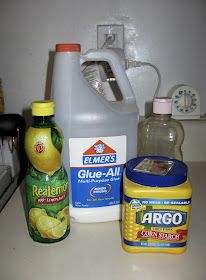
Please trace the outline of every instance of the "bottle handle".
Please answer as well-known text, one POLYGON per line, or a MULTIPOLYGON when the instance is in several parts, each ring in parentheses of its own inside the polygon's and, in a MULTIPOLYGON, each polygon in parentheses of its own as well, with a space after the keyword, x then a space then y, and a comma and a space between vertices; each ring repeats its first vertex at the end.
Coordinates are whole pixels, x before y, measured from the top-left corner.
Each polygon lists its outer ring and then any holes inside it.
POLYGON ((80 55, 80 65, 87 61, 105 61, 109 63, 119 87, 122 93, 123 98, 122 102, 128 104, 132 104, 136 103, 135 95, 134 94, 130 83, 120 61, 118 56, 115 52, 110 49, 93 49, 89 50, 85 53, 80 55))

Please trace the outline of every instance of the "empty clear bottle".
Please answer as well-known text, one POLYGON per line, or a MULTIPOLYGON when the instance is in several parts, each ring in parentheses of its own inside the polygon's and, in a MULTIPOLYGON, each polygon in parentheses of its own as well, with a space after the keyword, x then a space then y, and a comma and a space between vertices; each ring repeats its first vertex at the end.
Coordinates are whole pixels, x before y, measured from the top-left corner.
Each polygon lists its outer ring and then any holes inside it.
POLYGON ((179 160, 183 159, 181 148, 184 138, 184 131, 182 126, 180 122, 176 120, 171 117, 172 107, 172 99, 167 97, 159 97, 154 99, 153 104, 153 114, 149 117, 141 122, 140 121, 139 128, 138 151, 138 155, 142 155, 147 156, 147 155, 156 156, 166 156, 171 158, 175 158, 179 160))

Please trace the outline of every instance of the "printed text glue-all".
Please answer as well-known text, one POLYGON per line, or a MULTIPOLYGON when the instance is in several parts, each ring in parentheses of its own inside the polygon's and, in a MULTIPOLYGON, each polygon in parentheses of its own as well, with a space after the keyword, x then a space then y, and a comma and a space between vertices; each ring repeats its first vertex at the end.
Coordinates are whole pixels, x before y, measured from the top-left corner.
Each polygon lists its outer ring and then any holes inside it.
POLYGON ((56 106, 56 123, 61 126, 65 137, 65 145, 63 151, 63 162, 70 178, 72 199, 70 206, 70 214, 73 219, 78 222, 100 222, 120 219, 121 188, 123 168, 126 161, 136 156, 137 150, 137 137, 138 111, 135 98, 129 82, 119 60, 118 56, 112 51, 107 49, 91 50, 84 55, 80 55, 80 44, 58 44, 56 50, 53 78, 53 93, 56 106), (123 96, 122 102, 110 102, 89 86, 83 76, 81 69, 81 64, 86 61, 107 61, 111 67, 123 96))

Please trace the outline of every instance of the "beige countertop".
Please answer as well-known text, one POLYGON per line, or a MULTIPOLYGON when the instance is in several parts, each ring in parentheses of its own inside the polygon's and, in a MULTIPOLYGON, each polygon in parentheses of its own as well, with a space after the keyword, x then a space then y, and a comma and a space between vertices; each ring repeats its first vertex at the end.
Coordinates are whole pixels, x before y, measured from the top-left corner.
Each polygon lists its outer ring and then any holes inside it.
POLYGON ((205 208, 206 192, 206 162, 189 163, 189 175, 193 189, 193 194, 191 220, 189 234, 188 249, 183 255, 156 254, 144 253, 133 255, 124 252, 121 247, 120 222, 115 222, 92 224, 83 224, 71 223, 71 234, 64 240, 58 243, 46 245, 37 243, 32 240, 28 234, 20 189, 19 187, 9 202, 0 214, 0 280, 26 280, 47 279, 52 280, 56 279, 113 280, 122 279, 127 280, 140 279, 145 280, 149 279, 186 280, 206 280, 206 240, 205 236, 206 226, 206 212, 205 208))

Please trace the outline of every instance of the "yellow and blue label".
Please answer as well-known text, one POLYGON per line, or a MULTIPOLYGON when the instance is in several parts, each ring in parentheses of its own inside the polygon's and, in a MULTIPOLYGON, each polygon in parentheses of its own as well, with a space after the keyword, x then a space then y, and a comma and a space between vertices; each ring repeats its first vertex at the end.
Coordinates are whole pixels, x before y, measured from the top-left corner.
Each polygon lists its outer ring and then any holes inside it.
POLYGON ((70 175, 72 191, 72 201, 73 207, 80 208, 84 208, 108 206, 120 204, 122 191, 122 181, 124 165, 126 161, 126 136, 113 136, 115 137, 85 138, 73 138, 69 140, 70 160, 70 175))
POLYGON ((131 198, 125 195, 124 200, 125 214, 124 221, 124 242, 126 245, 133 246, 153 248, 174 248, 186 246, 189 220, 189 214, 191 203, 191 198, 187 199, 151 199, 143 198, 145 199, 131 198))

